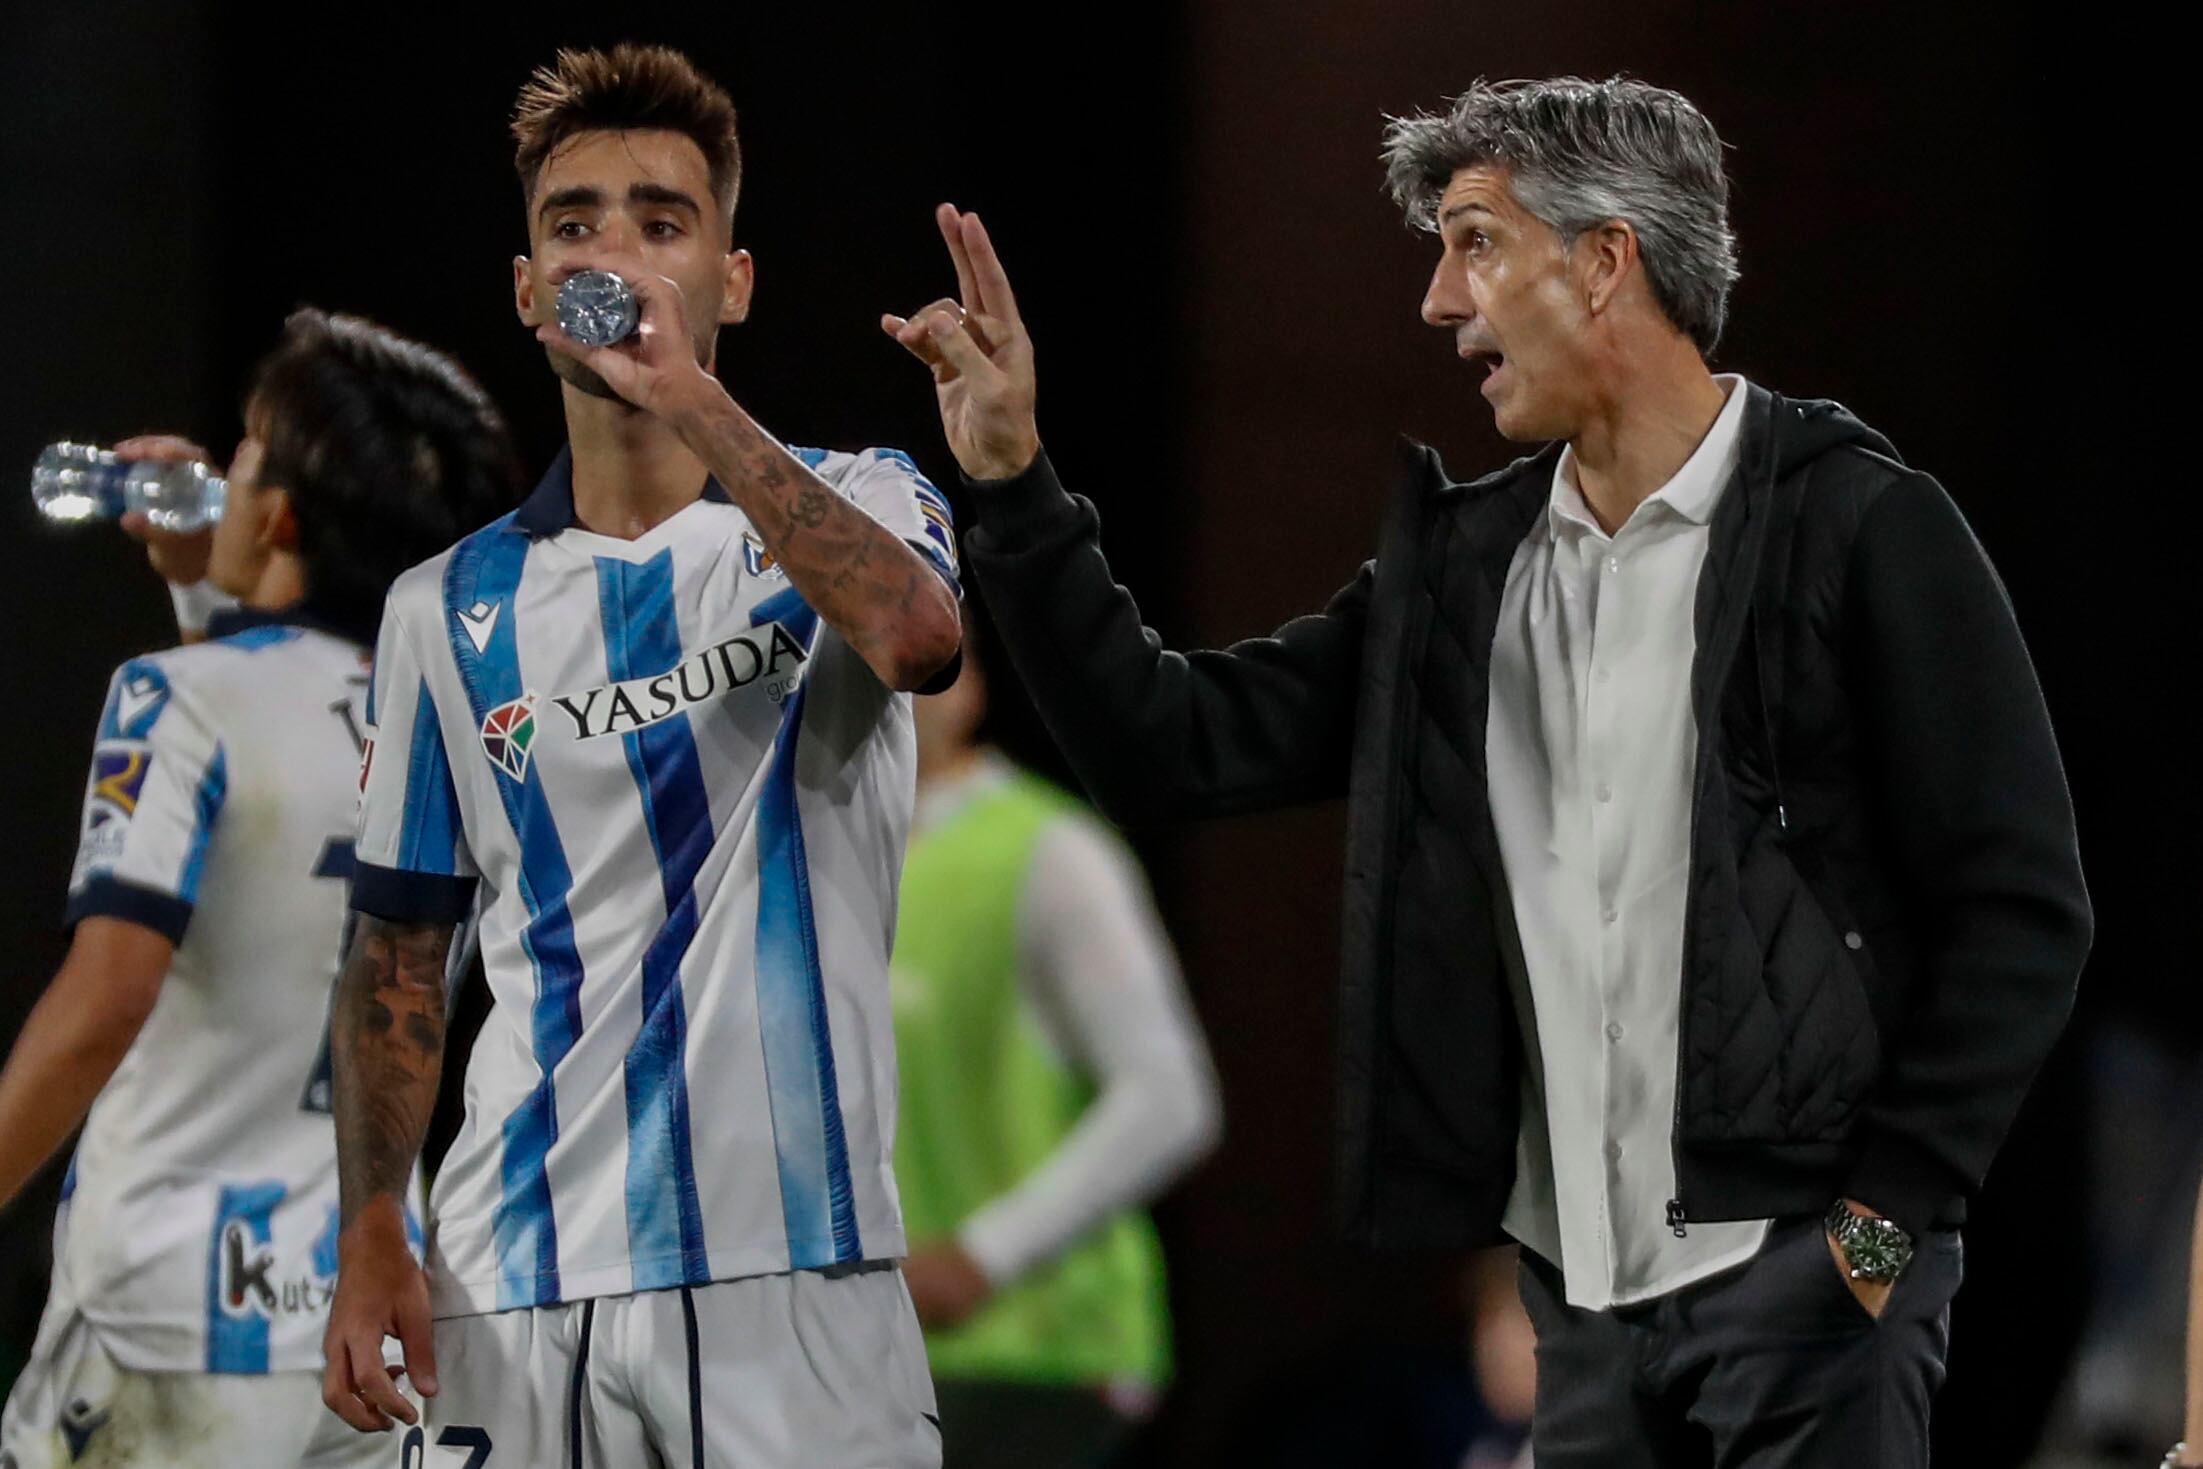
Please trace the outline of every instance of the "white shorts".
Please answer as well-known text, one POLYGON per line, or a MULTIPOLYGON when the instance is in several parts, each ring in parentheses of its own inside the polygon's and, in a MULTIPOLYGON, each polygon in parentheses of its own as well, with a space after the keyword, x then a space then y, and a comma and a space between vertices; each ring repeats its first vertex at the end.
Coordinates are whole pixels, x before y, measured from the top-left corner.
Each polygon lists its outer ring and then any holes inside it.
POLYGON ((937 1415, 920 1329, 899 1269, 884 1266, 838 1275, 803 1271, 439 1321, 433 1324, 440 1392, 427 1402, 423 1427, 409 1434, 403 1469, 937 1469, 942 1460, 937 1415))
POLYGON ((363 1435, 344 1424, 323 1405, 319 1372, 294 1371, 249 1375, 138 1371, 119 1366, 76 1310, 48 1308, 32 1352, 0 1416, 0 1469, 268 1469, 361 1469, 394 1464, 394 1447, 388 1435, 363 1435))

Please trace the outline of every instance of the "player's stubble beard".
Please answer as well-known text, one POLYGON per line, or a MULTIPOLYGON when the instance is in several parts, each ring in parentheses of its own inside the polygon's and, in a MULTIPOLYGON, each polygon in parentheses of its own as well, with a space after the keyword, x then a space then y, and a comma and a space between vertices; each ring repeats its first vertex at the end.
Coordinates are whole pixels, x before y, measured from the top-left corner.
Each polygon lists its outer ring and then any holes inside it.
MULTIPOLYGON (((626 404, 625 400, 598 374, 574 357, 546 346, 546 354, 555 376, 584 393, 603 400, 626 404)), ((714 343, 708 341, 692 343, 698 362, 708 373, 714 371, 715 361, 714 343)))
POLYGON ((625 402, 602 377, 571 356, 551 349, 545 349, 554 374, 562 381, 588 395, 613 402, 625 402))

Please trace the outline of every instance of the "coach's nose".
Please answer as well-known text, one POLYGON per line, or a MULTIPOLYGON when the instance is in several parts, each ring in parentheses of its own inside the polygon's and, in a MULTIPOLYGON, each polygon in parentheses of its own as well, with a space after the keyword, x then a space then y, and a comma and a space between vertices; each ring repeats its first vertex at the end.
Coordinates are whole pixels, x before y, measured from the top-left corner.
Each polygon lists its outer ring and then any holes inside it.
POLYGON ((1442 257, 1433 272, 1420 308, 1420 317, 1429 325, 1441 327, 1455 327, 1472 320, 1476 309, 1460 270, 1451 268, 1449 259, 1442 257))

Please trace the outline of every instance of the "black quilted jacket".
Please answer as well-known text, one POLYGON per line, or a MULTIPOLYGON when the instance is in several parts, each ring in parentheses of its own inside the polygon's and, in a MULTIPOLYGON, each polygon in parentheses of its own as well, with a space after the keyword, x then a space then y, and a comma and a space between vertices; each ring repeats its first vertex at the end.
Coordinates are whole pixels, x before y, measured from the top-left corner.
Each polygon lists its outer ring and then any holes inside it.
MULTIPOLYGON (((2045 707, 2007 598, 1981 549, 1944 491, 1839 406, 1751 391, 1737 472, 1717 511, 1697 598, 1693 699, 1699 733, 1673 1145, 1679 1186, 1668 1223, 1803 1214, 1851 1196, 1913 1228, 1958 1222, 2068 1012, 2092 926, 2066 786, 2045 707)), ((980 515, 968 552, 1014 660, 1080 776, 1105 811, 1130 824, 1239 812, 1345 794, 1350 798, 1341 1008, 1340 1161, 1349 1232, 1382 1245, 1469 1245, 1495 1241, 1512 1178, 1520 1099, 1520 1038, 1502 963, 1511 912, 1484 785, 1488 662, 1508 564, 1549 495, 1555 447, 1466 485, 1449 482, 1432 451, 1412 444, 1376 559, 1320 613, 1221 652, 1165 652, 1106 568, 1092 505, 1061 490, 1045 457, 1017 480, 973 485, 980 515)))

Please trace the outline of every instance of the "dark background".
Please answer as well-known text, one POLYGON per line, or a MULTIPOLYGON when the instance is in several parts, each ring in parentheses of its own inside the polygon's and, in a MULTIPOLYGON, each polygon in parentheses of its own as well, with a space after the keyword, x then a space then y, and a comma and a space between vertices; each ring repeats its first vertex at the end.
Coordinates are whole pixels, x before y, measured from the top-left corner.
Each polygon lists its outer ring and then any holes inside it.
MULTIPOLYGON (((359 311, 457 352, 501 401, 536 467, 558 446, 557 395, 509 301, 510 257, 526 243, 503 121, 515 86, 558 45, 640 38, 679 44, 728 85, 743 113, 748 166, 736 237, 758 257, 757 310, 721 354, 731 391, 772 430, 801 444, 906 446, 939 482, 956 483, 923 375, 873 325, 953 287, 928 211, 942 197, 986 214, 1039 347, 1043 432, 1064 479, 1102 505, 1111 559, 1154 625, 1180 646, 1246 636, 1318 605, 1370 553, 1392 436, 1423 437, 1465 478, 1511 457, 1446 339, 1415 316, 1434 248, 1405 230, 1378 187, 1381 113, 1438 105, 1474 77, 1627 71, 1692 96, 1729 141, 1744 272, 1717 365, 1789 393, 1838 397, 1949 486, 2002 570, 2034 649, 2068 758, 2101 928, 2081 1020, 2121 1006, 2191 1029, 2197 1004, 2175 932, 2195 871, 2175 836, 2196 814, 2171 690, 2192 663, 2172 612, 2190 560, 2149 494, 2176 465, 2122 446, 2158 405, 2122 341, 2147 240, 2107 171, 2135 106, 2098 63, 2140 42, 2063 22, 1868 0, 1839 7, 1697 3, 1121 5, 1004 21, 969 7, 695 6, 517 7, 473 23, 466 8, 235 7, 101 0, 18 12, 0 54, 0 329, 0 612, 8 845, 0 857, 0 1026, 10 1032, 65 948, 58 926, 89 735, 110 668, 171 635, 162 590, 117 533, 44 529, 19 488, 41 443, 175 429, 229 452, 241 379, 295 303, 359 311)), ((1372 1257, 1336 1244, 1328 1223, 1330 1032, 1342 810, 1329 807, 1143 839, 1224 1079, 1228 1143, 1162 1210, 1177 1286, 1182 1389, 1147 1447, 1154 1462, 1414 1462, 1412 1413, 1379 1407, 1368 1364, 1453 1359, 1461 1338, 1458 1261, 1372 1257), (1350 1398, 1372 1426, 1330 1460, 1321 1423, 1350 1398)), ((1945 1424, 1968 1429, 1962 1463, 1996 1463, 2055 1383, 2081 1277, 2042 1266, 2040 1210, 2074 1205, 2082 1078, 2055 1061, 1971 1231, 1945 1424)), ((0 1220, 0 1341, 24 1340, 40 1297, 51 1184, 0 1220)), ((1013 750, 1058 770, 1036 721, 1011 698, 999 723, 1013 750)))

